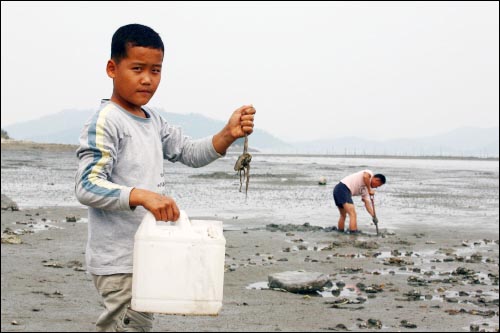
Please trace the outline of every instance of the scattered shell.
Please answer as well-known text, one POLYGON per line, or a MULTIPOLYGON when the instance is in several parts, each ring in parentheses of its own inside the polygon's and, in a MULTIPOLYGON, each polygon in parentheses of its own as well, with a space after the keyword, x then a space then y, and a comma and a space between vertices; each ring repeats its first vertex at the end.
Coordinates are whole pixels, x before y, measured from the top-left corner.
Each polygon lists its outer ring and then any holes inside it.
POLYGON ((417 328, 417 325, 413 323, 406 320, 402 320, 401 322, 401 326, 407 328, 417 328))
POLYGON ((60 263, 56 262, 50 262, 48 263, 44 263, 43 266, 48 267, 57 268, 61 268, 65 267, 60 263))
POLYGON ((21 244, 23 243, 20 237, 16 235, 10 235, 2 234, 1 239, 1 243, 4 244, 21 244))
POLYGON ((380 320, 372 319, 368 319, 367 324, 369 328, 375 328, 380 329, 382 328, 382 324, 380 320))

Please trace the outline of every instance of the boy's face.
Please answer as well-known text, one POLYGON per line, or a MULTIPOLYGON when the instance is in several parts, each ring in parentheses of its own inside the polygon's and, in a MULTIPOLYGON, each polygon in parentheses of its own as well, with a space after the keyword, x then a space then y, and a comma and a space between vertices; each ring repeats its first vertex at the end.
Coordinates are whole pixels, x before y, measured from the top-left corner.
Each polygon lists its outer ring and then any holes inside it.
POLYGON ((163 53, 160 49, 156 49, 136 46, 137 47, 128 47, 127 52, 127 56, 117 63, 112 59, 108 61, 107 68, 108 76, 113 79, 114 85, 112 100, 129 111, 135 112, 140 110, 141 106, 147 104, 154 94, 159 85, 161 78, 161 72, 163 57, 163 53))

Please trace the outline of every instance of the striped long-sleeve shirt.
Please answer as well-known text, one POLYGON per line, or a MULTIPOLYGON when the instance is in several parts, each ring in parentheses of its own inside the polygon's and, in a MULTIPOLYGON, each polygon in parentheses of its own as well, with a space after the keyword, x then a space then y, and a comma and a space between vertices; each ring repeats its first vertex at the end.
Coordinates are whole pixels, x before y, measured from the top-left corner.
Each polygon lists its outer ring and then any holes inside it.
POLYGON ((166 194, 163 167, 163 158, 174 162, 178 161, 192 167, 201 167, 221 157, 214 149, 211 137, 198 140, 192 140, 183 134, 181 129, 170 125, 156 112, 150 108, 142 107, 148 118, 141 118, 133 115, 112 102, 104 100, 100 108, 85 124, 80 137, 80 145, 76 153, 79 160, 79 166, 75 179, 75 192, 78 199, 82 204, 89 206, 89 215, 88 238, 86 253, 87 268, 90 273, 98 275, 106 275, 122 273, 132 273, 133 245, 135 233, 145 213, 144 207, 130 208, 129 203, 130 192, 134 187, 166 194))

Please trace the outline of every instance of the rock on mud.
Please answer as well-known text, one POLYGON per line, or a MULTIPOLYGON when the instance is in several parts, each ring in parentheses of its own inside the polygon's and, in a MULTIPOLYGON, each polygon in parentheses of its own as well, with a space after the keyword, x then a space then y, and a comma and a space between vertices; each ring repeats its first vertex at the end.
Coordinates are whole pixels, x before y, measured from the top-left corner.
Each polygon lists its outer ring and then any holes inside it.
POLYGON ((22 244, 22 240, 16 235, 10 235, 2 233, 1 238, 1 243, 4 244, 22 244))
POLYGON ((276 273, 268 276, 269 286, 271 288, 279 288, 294 293, 308 293, 320 290, 331 280, 328 275, 318 272, 287 271, 287 272, 276 273))
POLYGON ((11 199, 5 195, 3 194, 1 194, 1 210, 5 210, 18 211, 19 209, 17 204, 11 199))
POLYGON ((266 230, 273 232, 279 231, 284 232, 300 232, 319 231, 323 231, 324 229, 323 227, 310 225, 309 223, 304 223, 303 225, 285 224, 287 225, 275 224, 270 224, 266 225, 266 230))
POLYGON ((379 244, 377 242, 371 241, 355 241, 354 246, 358 248, 367 249, 377 249, 379 248, 379 244))

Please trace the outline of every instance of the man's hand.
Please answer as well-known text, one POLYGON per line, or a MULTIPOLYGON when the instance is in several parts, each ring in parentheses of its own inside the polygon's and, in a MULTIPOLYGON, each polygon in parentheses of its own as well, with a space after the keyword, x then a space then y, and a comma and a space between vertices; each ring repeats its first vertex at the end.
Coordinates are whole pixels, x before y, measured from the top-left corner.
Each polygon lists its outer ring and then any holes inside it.
POLYGON ((142 206, 146 209, 150 211, 155 217, 157 221, 177 221, 179 217, 180 213, 176 203, 173 198, 166 196, 161 195, 157 193, 145 190, 134 188, 130 194, 129 203, 131 207, 136 206, 142 206))
POLYGON ((220 132, 213 136, 212 142, 215 149, 219 154, 224 154, 229 146, 237 139, 245 136, 245 134, 249 135, 253 132, 254 122, 254 116, 256 112, 255 108, 251 105, 245 105, 234 111, 225 127, 220 132))
POLYGON ((378 224, 378 219, 375 215, 374 217, 373 215, 372 220, 374 224, 378 224))

